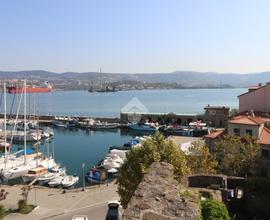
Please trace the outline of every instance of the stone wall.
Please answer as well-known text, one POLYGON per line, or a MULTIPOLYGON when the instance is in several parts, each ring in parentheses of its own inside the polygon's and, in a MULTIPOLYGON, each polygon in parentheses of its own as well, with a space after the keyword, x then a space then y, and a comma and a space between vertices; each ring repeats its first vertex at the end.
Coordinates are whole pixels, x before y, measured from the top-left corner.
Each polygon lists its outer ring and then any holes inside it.
POLYGON ((243 186, 244 182, 245 182, 245 178, 232 176, 220 175, 193 175, 186 177, 187 181, 187 185, 188 187, 205 188, 209 188, 214 187, 222 189, 227 189, 225 188, 231 189, 235 189, 235 188, 243 186))
POLYGON ((148 173, 144 177, 142 181, 139 185, 127 207, 123 214, 123 220, 194 220, 199 218, 199 206, 198 201, 195 201, 181 195, 180 192, 180 187, 177 181, 173 177, 173 166, 167 163, 162 162, 160 163, 153 163, 150 168, 148 173))

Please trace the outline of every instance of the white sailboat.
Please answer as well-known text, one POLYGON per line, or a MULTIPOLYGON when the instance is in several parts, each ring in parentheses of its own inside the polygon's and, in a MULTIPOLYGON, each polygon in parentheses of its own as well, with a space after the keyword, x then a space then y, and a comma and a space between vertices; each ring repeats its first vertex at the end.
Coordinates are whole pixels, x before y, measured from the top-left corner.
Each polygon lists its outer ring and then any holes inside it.
POLYGON ((4 169, 2 173, 2 178, 5 182, 6 181, 20 177, 28 173, 28 171, 35 168, 39 166, 43 166, 45 169, 49 169, 55 166, 55 163, 53 158, 52 157, 46 158, 40 157, 40 155, 37 151, 35 158, 32 158, 28 159, 27 157, 27 153, 26 149, 27 145, 27 137, 26 108, 26 79, 24 82, 24 140, 23 138, 24 144, 24 150, 23 163, 11 168, 12 169, 4 169))

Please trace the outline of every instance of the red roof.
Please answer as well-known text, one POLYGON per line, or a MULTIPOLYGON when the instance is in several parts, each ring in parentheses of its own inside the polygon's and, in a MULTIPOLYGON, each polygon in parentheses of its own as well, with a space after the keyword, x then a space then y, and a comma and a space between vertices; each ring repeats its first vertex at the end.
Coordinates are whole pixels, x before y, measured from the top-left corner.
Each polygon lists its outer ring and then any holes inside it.
POLYGON ((267 128, 265 126, 261 132, 260 138, 259 139, 259 143, 261 144, 270 145, 270 130, 267 128))
POLYGON ((268 118, 256 117, 240 115, 235 117, 230 120, 229 119, 229 123, 239 124, 252 125, 260 125, 270 121, 270 119, 268 118))
POLYGON ((225 134, 225 129, 220 129, 222 130, 218 130, 213 132, 209 134, 204 136, 206 138, 215 139, 225 134))

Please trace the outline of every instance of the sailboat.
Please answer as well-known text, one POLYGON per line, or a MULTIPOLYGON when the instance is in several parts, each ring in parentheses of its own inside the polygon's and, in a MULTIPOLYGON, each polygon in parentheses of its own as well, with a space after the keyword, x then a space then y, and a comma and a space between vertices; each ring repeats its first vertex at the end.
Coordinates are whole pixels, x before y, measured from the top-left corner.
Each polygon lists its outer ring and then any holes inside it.
MULTIPOLYGON (((26 119, 26 90, 24 93, 24 150, 23 163, 16 166, 10 169, 4 169, 2 173, 2 178, 5 182, 6 181, 20 177, 28 173, 28 171, 35 168, 39 166, 43 166, 45 169, 49 169, 55 166, 55 162, 53 158, 51 157, 47 158, 41 157, 37 150, 36 157, 34 158, 28 159, 27 156, 27 129, 26 124, 27 126, 26 119)), ((26 88, 26 79, 24 82, 24 88, 26 88)))

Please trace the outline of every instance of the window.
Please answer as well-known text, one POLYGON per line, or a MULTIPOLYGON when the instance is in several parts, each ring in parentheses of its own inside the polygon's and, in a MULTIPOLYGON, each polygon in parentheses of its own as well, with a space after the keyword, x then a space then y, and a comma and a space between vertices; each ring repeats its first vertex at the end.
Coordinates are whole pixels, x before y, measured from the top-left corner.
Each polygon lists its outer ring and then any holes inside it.
POLYGON ((252 136, 252 130, 250 129, 246 129, 246 135, 252 136))
POLYGON ((240 129, 238 128, 234 128, 234 134, 240 136, 240 129))
POLYGON ((263 149, 262 148, 261 153, 262 157, 265 158, 269 158, 270 154, 269 155, 269 150, 263 149))

